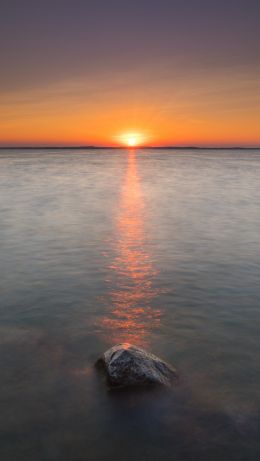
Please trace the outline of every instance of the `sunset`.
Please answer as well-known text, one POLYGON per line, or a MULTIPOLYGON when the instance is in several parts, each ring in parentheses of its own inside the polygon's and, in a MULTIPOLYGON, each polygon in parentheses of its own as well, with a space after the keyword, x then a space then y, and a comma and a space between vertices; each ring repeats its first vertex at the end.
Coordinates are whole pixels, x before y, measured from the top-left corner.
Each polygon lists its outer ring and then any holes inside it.
POLYGON ((257 0, 220 1, 197 0, 193 2, 176 0, 123 0, 84 0, 24 1, 3 1, 0 18, 1 68, 0 83, 0 146, 38 145, 73 145, 117 146, 121 134, 133 131, 145 135, 141 144, 189 146, 260 146, 260 74, 259 51, 259 4, 257 0))
POLYGON ((147 136, 142 133, 134 132, 135 133, 130 132, 132 133, 126 133, 119 136, 117 140, 118 144, 119 145, 131 147, 140 147, 144 145, 148 142, 148 136, 147 136))
POLYGON ((260 350, 259 346, 260 296, 260 0, 2 0, 0 11, 0 278, 0 461, 260 461, 260 350))

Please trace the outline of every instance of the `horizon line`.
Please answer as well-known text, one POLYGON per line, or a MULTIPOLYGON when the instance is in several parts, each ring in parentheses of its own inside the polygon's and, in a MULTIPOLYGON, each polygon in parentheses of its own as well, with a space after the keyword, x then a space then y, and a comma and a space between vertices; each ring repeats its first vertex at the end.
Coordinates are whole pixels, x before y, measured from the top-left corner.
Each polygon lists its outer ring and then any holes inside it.
POLYGON ((190 145, 186 146, 177 146, 173 145, 159 146, 137 146, 133 147, 125 146, 107 146, 85 145, 76 146, 74 145, 68 145, 64 146, 60 145, 54 146, 56 145, 46 145, 42 146, 36 145, 21 146, 23 145, 15 146, 0 146, 0 150, 7 149, 20 149, 18 150, 27 149, 37 149, 41 150, 48 149, 56 149, 60 150, 65 149, 101 149, 99 150, 106 149, 118 149, 134 150, 157 149, 201 149, 199 150, 206 149, 215 149, 219 150, 224 149, 260 149, 260 146, 241 146, 237 145, 231 146, 194 146, 190 145))

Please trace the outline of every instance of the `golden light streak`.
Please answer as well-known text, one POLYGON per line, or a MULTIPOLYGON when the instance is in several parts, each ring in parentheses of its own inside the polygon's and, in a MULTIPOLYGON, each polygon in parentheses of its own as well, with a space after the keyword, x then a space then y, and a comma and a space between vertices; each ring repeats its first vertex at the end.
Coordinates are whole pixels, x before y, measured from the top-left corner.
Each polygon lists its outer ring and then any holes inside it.
POLYGON ((117 238, 111 243, 115 256, 109 267, 111 288, 108 295, 109 308, 108 312, 101 322, 101 326, 105 336, 115 343, 126 342, 144 346, 149 344, 149 336, 160 326, 161 310, 153 306, 153 302, 162 291, 155 286, 155 280, 158 273, 153 266, 152 259, 145 229, 146 209, 142 194, 136 163, 136 154, 134 150, 129 150, 127 170, 123 185, 118 215, 116 221, 117 238))

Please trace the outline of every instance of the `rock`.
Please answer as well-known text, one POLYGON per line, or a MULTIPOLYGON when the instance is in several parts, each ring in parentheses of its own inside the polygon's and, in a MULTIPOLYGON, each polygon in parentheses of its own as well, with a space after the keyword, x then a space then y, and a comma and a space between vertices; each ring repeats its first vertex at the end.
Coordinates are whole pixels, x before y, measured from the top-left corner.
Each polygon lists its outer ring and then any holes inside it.
POLYGON ((169 387, 178 377, 176 371, 173 367, 154 355, 138 347, 127 343, 123 343, 112 347, 104 353, 97 363, 104 366, 106 372, 109 384, 113 387, 143 386, 156 385, 161 385, 169 387))

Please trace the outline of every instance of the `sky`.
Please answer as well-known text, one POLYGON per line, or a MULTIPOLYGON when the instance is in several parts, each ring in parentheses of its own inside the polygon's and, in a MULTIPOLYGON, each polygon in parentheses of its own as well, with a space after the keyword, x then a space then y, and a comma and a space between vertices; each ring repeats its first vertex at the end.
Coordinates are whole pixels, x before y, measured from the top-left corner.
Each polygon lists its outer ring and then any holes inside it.
POLYGON ((123 144, 132 136, 142 145, 260 146, 260 0, 1 0, 0 15, 0 146, 47 145, 101 145, 111 146, 123 144))

